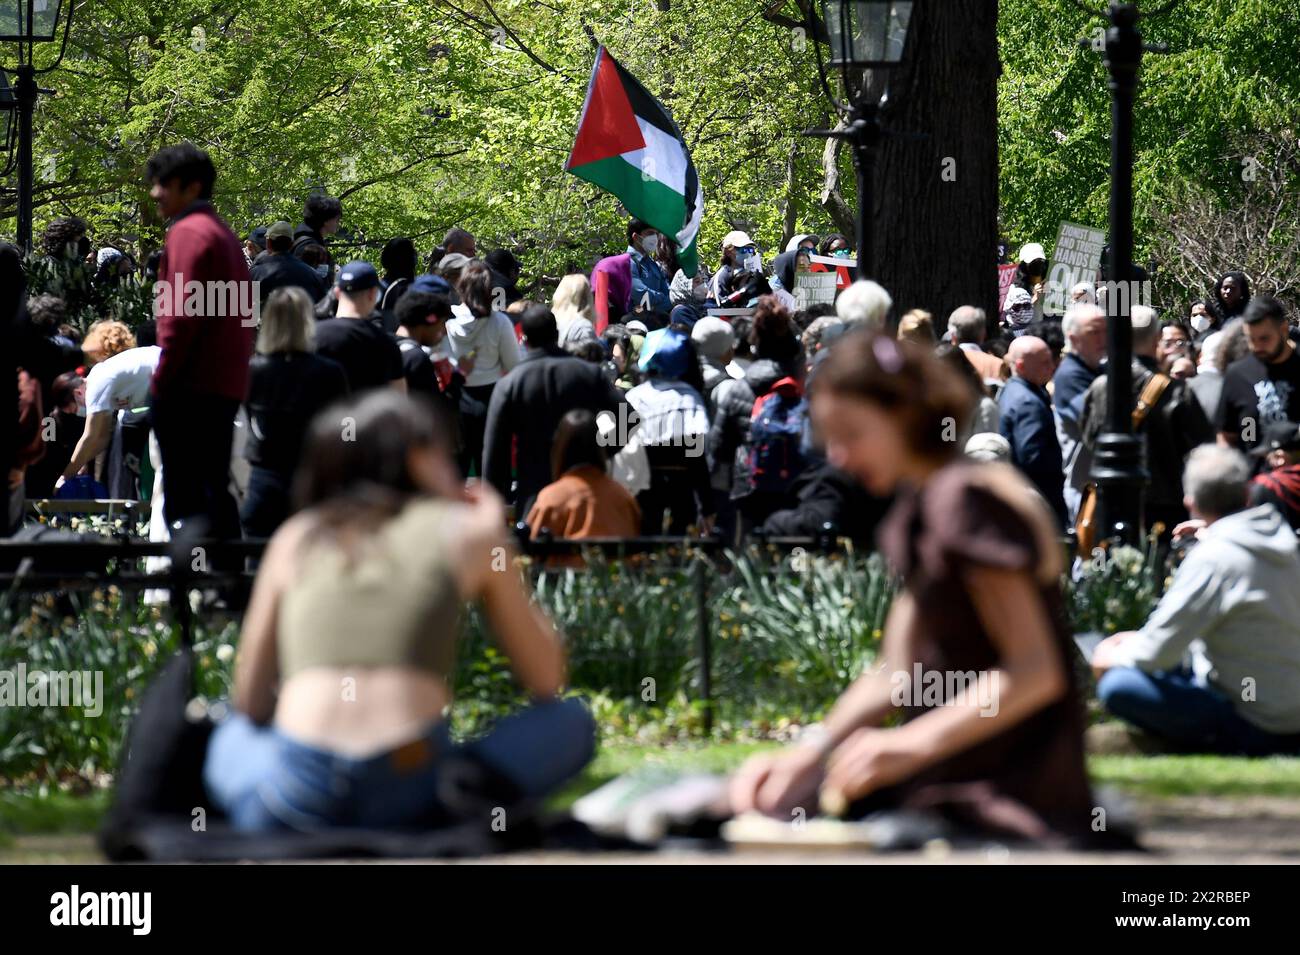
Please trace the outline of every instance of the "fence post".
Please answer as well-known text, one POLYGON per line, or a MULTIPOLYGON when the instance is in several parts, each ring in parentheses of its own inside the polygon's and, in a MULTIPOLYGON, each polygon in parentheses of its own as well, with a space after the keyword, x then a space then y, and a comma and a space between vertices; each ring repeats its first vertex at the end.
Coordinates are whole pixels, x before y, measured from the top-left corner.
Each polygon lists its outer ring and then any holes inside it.
POLYGON ((713 703, 711 673, 711 632, 709 622, 706 564, 705 555, 701 551, 694 566, 697 609, 697 630, 700 671, 701 691, 704 713, 704 730, 706 738, 711 736, 713 727, 713 703))

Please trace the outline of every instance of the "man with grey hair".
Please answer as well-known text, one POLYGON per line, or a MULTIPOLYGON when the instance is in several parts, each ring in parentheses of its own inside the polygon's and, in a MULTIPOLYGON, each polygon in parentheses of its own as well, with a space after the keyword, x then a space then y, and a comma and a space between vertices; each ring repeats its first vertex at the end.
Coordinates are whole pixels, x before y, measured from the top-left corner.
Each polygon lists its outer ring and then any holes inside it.
MULTIPOLYGON (((1159 375, 1162 387, 1142 414, 1137 433, 1143 445, 1145 466, 1150 476, 1150 482, 1146 489, 1144 511, 1147 527, 1157 523, 1163 525, 1162 539, 1167 539, 1173 528, 1187 519, 1182 483, 1183 464, 1192 449, 1213 440, 1214 433, 1199 404, 1183 380, 1172 380, 1160 373, 1155 355, 1161 327, 1155 310, 1147 306, 1135 305, 1131 308, 1133 358, 1131 368, 1131 399, 1135 408, 1148 385, 1159 375)), ((1094 455, 1098 438, 1107 428, 1107 374, 1096 377, 1085 393, 1081 413, 1081 440, 1090 455, 1094 455)))
POLYGON ((1185 471, 1186 505, 1196 520, 1179 529, 1180 535, 1193 532, 1198 540, 1176 572, 1172 584, 1141 630, 1115 634, 1098 644, 1090 662, 1099 676, 1098 697, 1109 711, 1150 734, 1182 748, 1256 755, 1300 752, 1300 552, 1295 534, 1271 504, 1247 507, 1250 466, 1240 451, 1206 444, 1192 451, 1185 471))
POLYGON ((948 324, 952 342, 958 346, 983 380, 996 388, 1000 388, 1008 373, 1007 367, 1001 359, 983 351, 983 346, 987 333, 987 318, 984 310, 973 306, 963 305, 954 310, 949 317, 948 324))
POLYGON ((870 280, 860 280, 855 282, 839 296, 836 302, 836 314, 846 323, 852 325, 862 325, 873 330, 882 330, 893 301, 889 293, 879 284, 870 280))
POLYGON ((1053 377, 1054 413, 1058 439, 1061 446, 1065 482, 1064 495, 1069 522, 1075 521, 1092 464, 1092 455, 1081 439, 1082 409, 1085 393, 1098 375, 1106 352, 1106 319, 1103 311, 1096 304, 1072 304, 1064 313, 1061 327, 1067 343, 1067 349, 1053 377))

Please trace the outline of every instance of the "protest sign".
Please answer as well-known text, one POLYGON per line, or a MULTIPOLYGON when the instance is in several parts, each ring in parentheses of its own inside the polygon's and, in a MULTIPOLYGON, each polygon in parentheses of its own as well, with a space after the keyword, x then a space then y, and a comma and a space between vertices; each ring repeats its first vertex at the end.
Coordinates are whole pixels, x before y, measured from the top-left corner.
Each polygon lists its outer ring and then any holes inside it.
POLYGON ((825 272, 797 272, 795 278, 795 287, 791 292, 799 309, 806 309, 815 304, 833 304, 837 293, 837 273, 832 271, 825 272))
POLYGON ((1016 264, 1012 264, 998 265, 999 298, 998 301, 998 311, 999 315, 1002 313, 1006 297, 1009 290, 1012 286, 1017 268, 1016 264))
POLYGON ((1106 243, 1106 231, 1079 224, 1063 221, 1060 225, 1045 285, 1044 314, 1057 315, 1063 313, 1068 305, 1071 287, 1080 282, 1096 280, 1103 248, 1106 243))

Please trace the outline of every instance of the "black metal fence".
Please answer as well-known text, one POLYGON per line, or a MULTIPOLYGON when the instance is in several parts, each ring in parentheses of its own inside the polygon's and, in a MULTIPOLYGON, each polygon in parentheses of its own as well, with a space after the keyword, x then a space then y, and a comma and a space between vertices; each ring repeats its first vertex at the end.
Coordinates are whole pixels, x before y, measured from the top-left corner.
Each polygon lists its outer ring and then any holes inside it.
MULTIPOLYGON (((213 590, 230 595, 228 606, 241 611, 256 574, 255 565, 267 543, 266 539, 218 540, 182 534, 167 542, 142 541, 128 536, 69 535, 66 539, 26 540, 0 540, 0 591, 33 593, 95 590, 111 584, 125 591, 166 590, 183 645, 194 644, 194 610, 188 597, 192 589, 213 590), (155 573, 140 570, 141 561, 150 558, 169 558, 169 568, 155 573)), ((514 529, 520 553, 540 561, 597 552, 608 558, 625 558, 646 554, 679 553, 691 557, 696 618, 695 652, 698 658, 699 690, 705 733, 712 731, 714 711, 713 674, 713 637, 708 610, 711 561, 699 558, 725 558, 726 544, 716 537, 667 537, 555 539, 545 532, 533 539, 527 526, 519 523, 514 529)), ((753 537, 754 542, 787 554, 802 549, 810 553, 830 553, 842 548, 843 543, 828 524, 817 537, 753 537)))

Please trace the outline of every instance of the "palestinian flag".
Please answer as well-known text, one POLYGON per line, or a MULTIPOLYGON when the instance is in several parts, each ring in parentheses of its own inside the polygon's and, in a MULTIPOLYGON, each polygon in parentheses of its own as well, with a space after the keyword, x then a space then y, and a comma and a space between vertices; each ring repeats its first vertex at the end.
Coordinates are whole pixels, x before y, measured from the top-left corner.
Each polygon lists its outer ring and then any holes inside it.
POLYGON ((681 133, 663 106, 602 47, 598 51, 576 137, 566 170, 616 196, 631 214, 677 241, 679 265, 687 275, 694 275, 698 267, 696 240, 702 216, 703 203, 697 173, 681 133))

